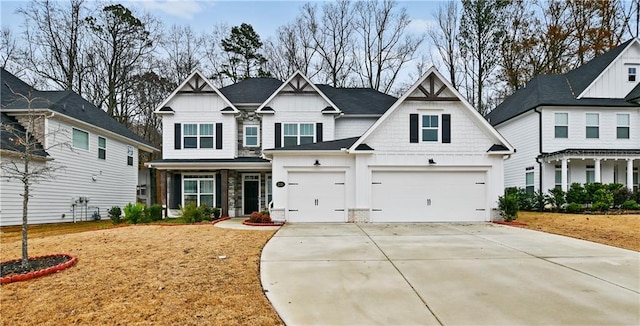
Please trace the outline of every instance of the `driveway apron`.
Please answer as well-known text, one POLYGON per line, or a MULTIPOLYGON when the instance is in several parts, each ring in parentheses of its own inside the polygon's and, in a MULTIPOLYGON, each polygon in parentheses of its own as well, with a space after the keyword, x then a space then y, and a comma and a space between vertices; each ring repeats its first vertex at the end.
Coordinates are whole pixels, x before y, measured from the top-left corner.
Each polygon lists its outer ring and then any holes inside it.
POLYGON ((261 260, 261 281, 267 297, 287 325, 426 325, 601 324, 640 325, 640 253, 576 239, 517 228, 486 223, 459 224, 424 223, 420 224, 287 224, 279 230, 263 249, 261 260))

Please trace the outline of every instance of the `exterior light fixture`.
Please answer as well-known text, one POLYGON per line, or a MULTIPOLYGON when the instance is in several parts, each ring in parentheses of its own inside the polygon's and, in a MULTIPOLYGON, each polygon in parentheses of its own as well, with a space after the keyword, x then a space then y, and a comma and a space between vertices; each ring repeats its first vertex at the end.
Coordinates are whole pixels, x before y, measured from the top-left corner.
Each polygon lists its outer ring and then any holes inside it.
POLYGON ((321 165, 319 161, 319 160, 316 159, 314 164, 312 165, 316 166, 320 166, 321 165))
POLYGON ((430 158, 428 161, 429 164, 436 164, 436 163, 433 158, 430 158))

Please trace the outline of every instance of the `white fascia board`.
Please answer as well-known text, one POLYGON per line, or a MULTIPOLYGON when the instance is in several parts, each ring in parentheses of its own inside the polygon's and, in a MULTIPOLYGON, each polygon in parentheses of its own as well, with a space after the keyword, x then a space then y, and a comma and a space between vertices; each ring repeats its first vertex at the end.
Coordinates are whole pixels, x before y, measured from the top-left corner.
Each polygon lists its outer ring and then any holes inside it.
POLYGON ((172 100, 175 95, 178 94, 179 90, 183 88, 194 76, 198 76, 205 81, 205 83, 214 90, 216 94, 222 98, 227 105, 234 109, 234 113, 238 113, 239 111, 216 87, 197 69, 180 84, 154 111, 157 115, 158 113, 162 114, 163 113, 158 111, 165 106, 166 106, 169 101, 172 100))

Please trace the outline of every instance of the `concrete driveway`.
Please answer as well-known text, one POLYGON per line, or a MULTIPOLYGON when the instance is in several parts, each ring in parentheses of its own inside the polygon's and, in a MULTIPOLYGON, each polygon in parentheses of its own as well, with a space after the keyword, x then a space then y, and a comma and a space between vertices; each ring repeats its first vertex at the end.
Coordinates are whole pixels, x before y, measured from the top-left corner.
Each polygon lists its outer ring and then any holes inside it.
POLYGON ((557 324, 592 325, 597 324, 640 325, 640 253, 570 238, 523 229, 486 223, 468 224, 426 224, 288 224, 281 228, 264 248, 261 259, 261 279, 266 295, 287 325, 474 325, 557 324))

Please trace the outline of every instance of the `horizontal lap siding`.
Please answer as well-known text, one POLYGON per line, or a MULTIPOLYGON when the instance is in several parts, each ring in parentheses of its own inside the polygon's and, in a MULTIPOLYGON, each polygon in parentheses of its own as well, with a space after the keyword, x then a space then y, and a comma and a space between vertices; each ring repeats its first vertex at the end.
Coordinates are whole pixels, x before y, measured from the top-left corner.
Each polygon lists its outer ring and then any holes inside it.
POLYGON ((525 168, 534 166, 534 182, 537 186, 539 182, 538 174, 539 172, 538 165, 535 160, 539 152, 538 132, 539 128, 539 118, 537 113, 531 111, 509 121, 495 127, 516 149, 516 153, 512 154, 510 158, 504 162, 505 167, 504 171, 505 177, 505 187, 525 187, 525 168))

